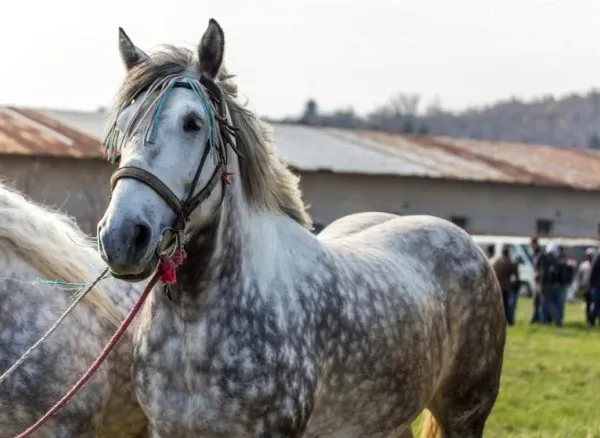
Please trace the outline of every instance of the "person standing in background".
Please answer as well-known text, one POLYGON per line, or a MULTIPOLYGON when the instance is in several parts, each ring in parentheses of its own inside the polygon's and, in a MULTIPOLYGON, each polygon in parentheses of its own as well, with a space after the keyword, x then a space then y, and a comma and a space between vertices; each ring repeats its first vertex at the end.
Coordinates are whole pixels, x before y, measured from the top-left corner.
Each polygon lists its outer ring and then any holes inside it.
POLYGON ((534 280, 534 284, 532 308, 532 315, 530 319, 530 324, 533 324, 541 322, 543 309, 542 310, 541 291, 541 261, 543 254, 542 248, 540 246, 537 237, 532 237, 530 243, 533 254, 534 280))
POLYGON ((495 260, 492 266, 495 272, 502 291, 505 314, 507 322, 510 326, 514 325, 514 317, 517 299, 516 294, 515 285, 519 284, 518 265, 510 259, 509 249, 506 245, 501 248, 501 256, 495 260))
POLYGON ((585 259, 578 267, 575 278, 577 290, 582 293, 585 303, 585 316, 586 322, 590 312, 591 302, 590 278, 591 268, 591 263, 595 254, 595 250, 592 248, 587 248, 585 254, 585 259))
POLYGON ((561 298, 561 292, 564 288, 564 271, 559 259, 559 245, 553 242, 547 245, 545 253, 542 253, 540 267, 541 299, 543 311, 542 314, 542 322, 546 324, 553 322, 559 327, 562 327, 561 298))
POLYGON ((590 275, 589 279, 591 300, 590 309, 587 317, 587 321, 590 326, 595 326, 595 321, 600 318, 600 265, 598 253, 596 253, 591 262, 590 275))
POLYGON ((562 245, 557 245, 557 268, 559 273, 557 281, 557 291, 556 295, 557 299, 558 318, 561 323, 564 322, 565 306, 567 299, 567 292, 575 277, 575 271, 572 260, 568 258, 562 245))

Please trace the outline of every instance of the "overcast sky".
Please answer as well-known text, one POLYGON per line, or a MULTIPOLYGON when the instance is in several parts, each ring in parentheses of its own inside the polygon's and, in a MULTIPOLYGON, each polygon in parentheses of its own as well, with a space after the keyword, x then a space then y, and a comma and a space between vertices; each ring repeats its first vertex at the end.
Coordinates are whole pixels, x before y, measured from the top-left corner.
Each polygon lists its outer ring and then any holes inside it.
POLYGON ((240 88, 260 115, 279 116, 299 113, 308 97, 315 97, 323 110, 351 106, 363 114, 399 91, 418 92, 427 99, 439 94, 443 107, 458 109, 516 95, 527 98, 549 93, 560 95, 572 91, 581 91, 600 85, 600 0, 543 1, 539 0, 373 0, 365 1, 337 0, 99 0, 8 0, 0 13, 0 103, 53 108, 91 109, 109 104, 124 74, 117 48, 118 26, 122 26, 137 45, 148 51, 164 43, 196 45, 205 29, 209 18, 214 17, 223 26, 226 37, 226 66, 237 75, 240 88))

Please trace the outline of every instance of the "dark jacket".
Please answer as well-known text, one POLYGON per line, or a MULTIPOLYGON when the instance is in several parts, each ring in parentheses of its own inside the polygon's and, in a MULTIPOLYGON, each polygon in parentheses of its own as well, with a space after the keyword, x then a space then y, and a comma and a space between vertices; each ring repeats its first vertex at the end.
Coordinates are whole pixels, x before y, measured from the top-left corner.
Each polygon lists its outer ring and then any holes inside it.
POLYGON ((565 257, 559 257, 557 261, 560 274, 560 282, 561 286, 567 286, 571 284, 574 279, 575 273, 574 267, 570 265, 565 257))
POLYGON ((518 269, 518 265, 512 262, 510 258, 502 256, 496 260, 493 264, 493 268, 496 274, 498 281, 503 292, 506 293, 514 289, 515 284, 519 282, 518 269))
POLYGON ((536 271, 539 273, 539 283, 542 287, 550 285, 565 285, 565 272, 561 265, 560 260, 553 255, 545 252, 541 252, 537 261, 536 271))
POLYGON ((593 260, 592 263, 590 274, 590 278, 589 282, 591 290, 592 289, 600 289, 600 264, 598 255, 595 255, 593 260))

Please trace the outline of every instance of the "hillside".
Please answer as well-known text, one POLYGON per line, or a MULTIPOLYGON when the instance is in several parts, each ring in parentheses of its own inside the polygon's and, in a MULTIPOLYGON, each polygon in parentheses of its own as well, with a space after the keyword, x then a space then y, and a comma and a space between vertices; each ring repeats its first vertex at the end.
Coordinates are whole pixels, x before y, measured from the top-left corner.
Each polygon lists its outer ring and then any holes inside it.
POLYGON ((422 110, 420 106, 420 96, 400 93, 365 117, 360 117, 351 110, 342 110, 327 114, 321 114, 318 110, 317 102, 313 100, 307 102, 303 115, 299 118, 289 118, 284 121, 326 126, 373 129, 391 132, 419 132, 469 138, 547 144, 570 147, 591 147, 600 148, 600 91, 592 90, 584 94, 573 94, 559 98, 549 96, 529 101, 514 99, 496 102, 486 106, 455 113, 444 110, 435 102, 422 110))

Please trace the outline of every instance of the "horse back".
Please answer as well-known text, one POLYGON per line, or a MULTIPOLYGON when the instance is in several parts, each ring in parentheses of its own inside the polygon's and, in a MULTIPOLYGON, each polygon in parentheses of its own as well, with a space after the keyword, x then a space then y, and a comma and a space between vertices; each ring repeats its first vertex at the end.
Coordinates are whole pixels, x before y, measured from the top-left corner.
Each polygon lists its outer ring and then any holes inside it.
MULTIPOLYGON (((481 299, 494 307, 502 306, 501 297, 495 276, 483 252, 465 231, 448 221, 436 217, 424 215, 402 216, 385 213, 373 213, 369 212, 350 215, 338 219, 322 230, 318 237, 324 244, 332 249, 334 254, 340 254, 342 259, 353 260, 375 260, 376 264, 399 262, 405 266, 416 267, 426 280, 427 286, 434 286, 441 300, 451 307, 477 304, 481 299)), ((398 280, 408 284, 410 272, 400 272, 406 277, 398 280)))
MULTIPOLYGON (((344 271, 350 279, 342 288, 352 320, 363 318, 362 327, 369 327, 362 335, 368 342, 368 350, 360 356, 370 358, 372 369, 381 369, 380 375, 366 377, 386 382, 387 386, 378 388, 379 408, 385 402, 403 406, 407 421, 422 409, 441 392, 458 390, 455 382, 472 382, 477 370, 489 370, 489 375, 497 376, 501 366, 506 332, 501 293, 495 276, 483 252, 466 232, 448 221, 430 216, 399 216, 382 213, 363 213, 344 217, 326 227, 318 237, 331 254, 333 270, 344 271), (385 364, 378 363, 378 356, 372 351, 386 351, 385 364), (354 296, 363 298, 358 305, 354 296)), ((374 404, 370 417, 375 418, 377 408, 374 404)), ((495 394, 498 389, 489 387, 488 393, 495 394)), ((496 378, 490 378, 490 385, 497 385, 496 378)), ((352 360, 349 356, 345 365, 346 371, 352 360)))

